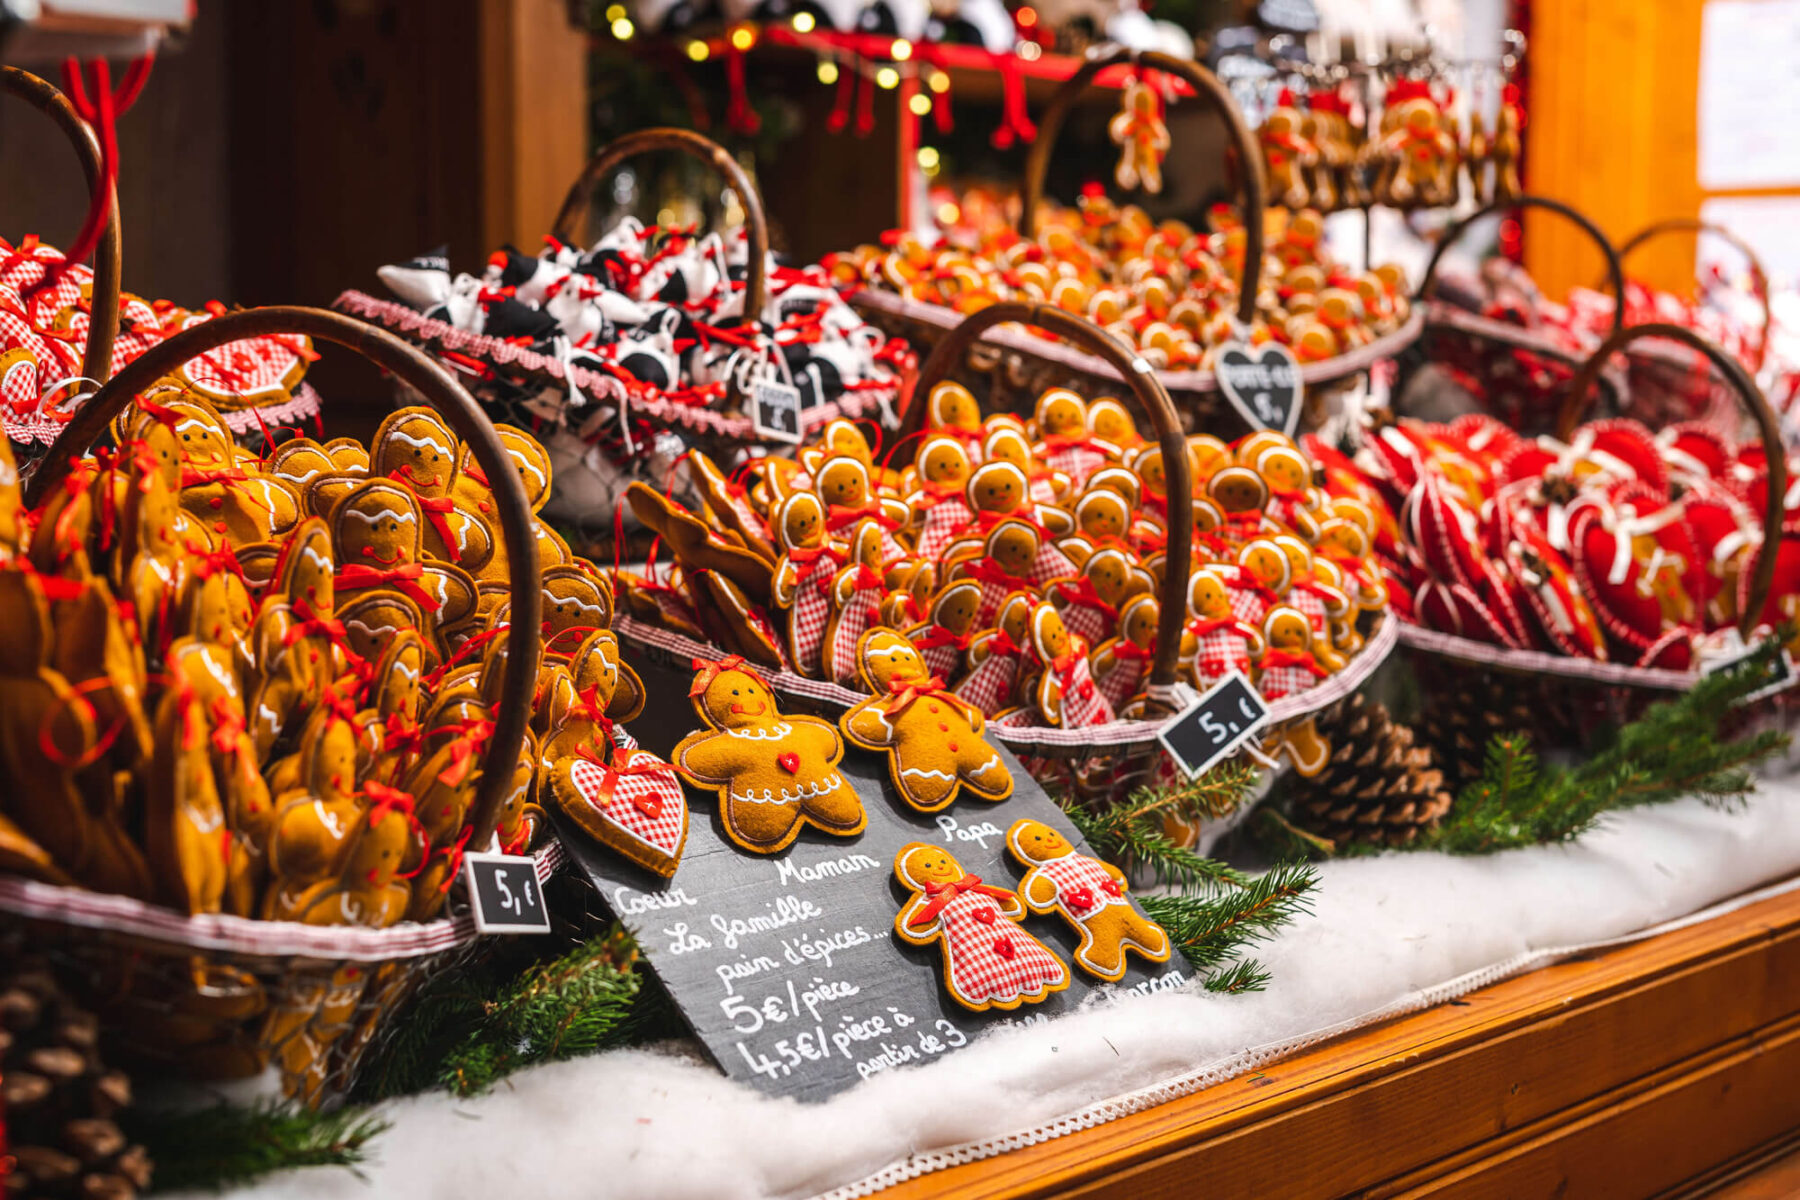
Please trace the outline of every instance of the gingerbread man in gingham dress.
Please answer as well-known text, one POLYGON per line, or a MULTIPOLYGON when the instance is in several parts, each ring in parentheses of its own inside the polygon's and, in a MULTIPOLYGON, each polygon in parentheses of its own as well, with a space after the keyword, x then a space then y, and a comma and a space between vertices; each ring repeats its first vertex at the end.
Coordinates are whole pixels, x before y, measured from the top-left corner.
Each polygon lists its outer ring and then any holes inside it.
POLYGON ((1135 951, 1151 962, 1167 961, 1173 949, 1165 930, 1138 911, 1127 897, 1127 878, 1114 865, 1077 853, 1071 843, 1050 826, 1025 817, 1012 825, 1007 834, 1008 849, 1027 870, 1018 892, 1033 913, 1056 912, 1080 934, 1081 941, 1074 955, 1076 963, 1098 978, 1114 982, 1125 976, 1127 951, 1135 951))
POLYGON ((1310 689, 1329 674, 1316 660, 1312 650, 1313 640, 1310 624, 1304 614, 1289 605, 1279 605, 1270 611, 1265 621, 1264 636, 1267 646, 1261 660, 1257 685, 1265 699, 1272 701, 1310 689))
POLYGON ((937 941, 942 947, 944 984, 958 1003, 973 1011, 1014 1008, 1038 1002, 1067 987, 1070 978, 1067 966, 1037 939, 1018 926, 1027 910, 1016 894, 968 874, 946 850, 917 841, 901 849, 894 866, 897 881, 914 893, 895 918, 896 935, 910 944, 925 946, 937 941))
POLYGON ((1190 667, 1194 683, 1203 689, 1234 671, 1249 675, 1253 663, 1261 657, 1265 645, 1258 626, 1240 617, 1234 597, 1234 589, 1228 584, 1226 571, 1242 569, 1209 567, 1194 573, 1189 582, 1188 610, 1191 616, 1183 646, 1191 646, 1190 667))

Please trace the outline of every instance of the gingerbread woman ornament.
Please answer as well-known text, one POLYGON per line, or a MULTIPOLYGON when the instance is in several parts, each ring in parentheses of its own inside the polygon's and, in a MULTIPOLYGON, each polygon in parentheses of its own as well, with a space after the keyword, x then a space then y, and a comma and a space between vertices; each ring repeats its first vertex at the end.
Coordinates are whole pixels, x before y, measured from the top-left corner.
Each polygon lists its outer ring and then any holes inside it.
POLYGON ((1041 942, 1018 926, 1027 911, 1016 893, 984 883, 980 877, 968 874, 949 852, 929 843, 913 842, 902 848, 893 865, 897 881, 913 893, 895 919, 895 933, 902 941, 921 946, 939 943, 943 954, 942 978, 955 1002, 972 1011, 1012 1010, 1067 988, 1071 976, 1065 964, 1041 942))

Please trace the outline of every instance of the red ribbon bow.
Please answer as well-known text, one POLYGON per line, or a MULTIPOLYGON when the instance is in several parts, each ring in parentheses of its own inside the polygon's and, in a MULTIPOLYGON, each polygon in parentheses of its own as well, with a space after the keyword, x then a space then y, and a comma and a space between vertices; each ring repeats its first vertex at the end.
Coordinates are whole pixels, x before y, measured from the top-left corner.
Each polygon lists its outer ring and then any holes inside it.
POLYGON ((1013 893, 1005 889, 985 885, 979 876, 965 874, 960 880, 944 883, 926 883, 924 890, 929 899, 907 921, 909 928, 922 928, 937 918, 944 908, 961 894, 983 894, 999 900, 1016 900, 1013 893))
POLYGON ((1261 665, 1265 673, 1272 668, 1285 667, 1300 667, 1317 678, 1325 678, 1329 673, 1317 664, 1311 655, 1305 652, 1281 650, 1269 650, 1264 653, 1261 665))
POLYGON ((436 776, 440 782, 453 787, 460 785, 467 777, 473 765, 473 756, 492 734, 494 727, 493 722, 477 719, 444 723, 431 731, 432 737, 446 732, 456 735, 450 744, 453 762, 436 776))
MULTIPOLYGON (((610 806, 619 780, 625 776, 666 775, 673 779, 673 767, 647 753, 634 763, 632 757, 637 751, 615 748, 609 761, 603 763, 604 775, 599 795, 594 799, 597 806, 603 808, 610 806)), ((635 795, 631 798, 632 805, 648 818, 655 819, 663 812, 663 798, 651 793, 635 795)))
POLYGON ((690 699, 699 696, 707 689, 720 673, 733 670, 740 671, 761 682, 761 678, 746 662, 741 656, 729 655, 715 662, 697 658, 692 660, 692 666, 697 673, 690 687, 688 695, 690 699))
POLYGON ((379 568, 361 564, 350 564, 339 568, 335 576, 336 585, 343 590, 357 590, 389 585, 418 602, 427 613, 436 613, 441 607, 441 603, 416 582, 423 574, 423 566, 417 562, 389 568, 379 568))
POLYGON ((1099 595, 1092 579, 1085 576, 1071 582, 1063 582, 1056 585, 1057 593, 1071 605, 1086 605, 1099 610, 1111 620, 1116 621, 1119 615, 1117 608, 1099 595))

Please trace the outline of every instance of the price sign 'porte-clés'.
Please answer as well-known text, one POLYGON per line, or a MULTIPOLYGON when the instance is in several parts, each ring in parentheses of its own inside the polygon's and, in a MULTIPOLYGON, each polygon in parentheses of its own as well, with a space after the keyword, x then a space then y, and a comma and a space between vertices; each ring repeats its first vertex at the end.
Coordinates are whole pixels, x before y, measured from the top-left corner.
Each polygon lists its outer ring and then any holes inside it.
POLYGON ((483 853, 468 853, 464 859, 466 876, 473 914, 478 932, 501 934, 547 933, 551 931, 549 912, 542 894, 535 861, 530 857, 483 853))
POLYGON ((1158 733, 1159 741, 1190 780, 1194 778, 1234 751, 1267 723, 1270 710, 1261 695, 1241 672, 1233 671, 1185 710, 1165 723, 1158 733))
POLYGON ((1271 342, 1252 350, 1242 342, 1230 341, 1220 346, 1215 356, 1214 371, 1222 391, 1241 416, 1254 428, 1278 430, 1291 438, 1298 425, 1304 393, 1299 364, 1287 346, 1271 342))

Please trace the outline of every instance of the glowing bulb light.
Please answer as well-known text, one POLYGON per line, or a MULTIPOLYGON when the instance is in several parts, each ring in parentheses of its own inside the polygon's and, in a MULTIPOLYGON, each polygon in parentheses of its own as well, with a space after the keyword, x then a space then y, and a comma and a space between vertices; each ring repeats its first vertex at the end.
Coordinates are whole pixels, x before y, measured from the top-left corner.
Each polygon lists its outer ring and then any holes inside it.
POLYGON ((934 172, 939 168, 941 161, 938 150, 934 147, 926 146, 918 149, 916 156, 919 166, 928 173, 934 172))
POLYGON ((931 91, 938 93, 946 92, 950 85, 950 77, 942 71, 934 71, 928 76, 927 83, 931 91))
POLYGON ((730 39, 732 46, 740 52, 746 52, 752 48, 755 42, 755 35, 748 27, 739 27, 731 32, 730 39))
POLYGON ((695 40, 689 42, 687 48, 687 56, 694 62, 704 62, 709 56, 710 50, 704 41, 695 40))
POLYGON ((890 55, 896 61, 906 61, 911 58, 913 51, 912 43, 903 38, 893 40, 890 49, 890 55))
POLYGON ((828 85, 836 83, 839 77, 839 70, 836 64, 830 61, 821 61, 817 68, 817 77, 820 83, 828 85))
POLYGON ((896 87, 899 81, 899 74, 897 70, 891 67, 881 67, 876 74, 876 83, 881 88, 890 90, 896 87))
POLYGON ((908 103, 909 110, 916 116, 926 116, 931 110, 931 103, 930 98, 922 94, 913 94, 908 103))
POLYGON ((629 18, 621 17, 611 22, 610 28, 614 37, 622 41, 628 40, 635 34, 635 29, 629 18))
POLYGON ((803 11, 794 15, 791 22, 792 27, 795 31, 803 34, 812 32, 816 25, 816 20, 813 14, 803 11))

